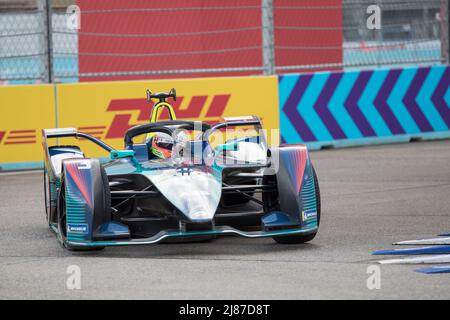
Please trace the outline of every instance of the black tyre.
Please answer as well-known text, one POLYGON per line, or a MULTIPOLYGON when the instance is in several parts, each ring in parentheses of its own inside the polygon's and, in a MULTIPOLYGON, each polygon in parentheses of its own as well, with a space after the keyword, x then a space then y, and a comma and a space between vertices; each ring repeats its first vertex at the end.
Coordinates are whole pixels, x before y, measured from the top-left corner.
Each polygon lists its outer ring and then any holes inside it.
POLYGON ((48 176, 46 168, 44 168, 44 194, 45 208, 46 220, 49 225, 51 224, 50 218, 51 204, 51 197, 50 180, 49 176, 48 176))
MULTIPOLYGON (((314 239, 317 233, 317 231, 313 233, 306 235, 301 235, 281 236, 277 236, 272 238, 278 243, 283 244, 299 244, 303 243, 308 242, 314 239)), ((315 186, 316 199, 317 215, 317 219, 318 227, 320 224, 321 210, 320 189, 316 173, 314 167, 312 167, 313 174, 315 186)))
MULTIPOLYGON (((66 222, 67 224, 66 205, 66 191, 64 169, 61 175, 60 191, 58 197, 57 216, 58 229, 62 242, 63 246, 67 249, 71 251, 98 251, 104 249, 104 247, 96 247, 74 246, 67 243, 67 227, 66 222)), ((103 179, 103 173, 106 178, 106 173, 102 172, 102 181, 103 179)), ((104 170, 102 167, 101 169, 103 172, 104 170)), ((108 194, 109 196, 109 189, 108 194)))

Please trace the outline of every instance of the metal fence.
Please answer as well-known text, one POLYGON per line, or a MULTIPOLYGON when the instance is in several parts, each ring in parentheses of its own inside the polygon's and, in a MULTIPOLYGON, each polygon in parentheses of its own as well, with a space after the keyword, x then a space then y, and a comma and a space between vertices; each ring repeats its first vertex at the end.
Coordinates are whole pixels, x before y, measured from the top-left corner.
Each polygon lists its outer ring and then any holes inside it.
POLYGON ((425 65, 449 63, 449 49, 448 0, 366 0, 362 1, 348 0, 213 0, 209 1, 149 0, 138 1, 86 0, 30 0, 16 1, 0 0, 0 83, 8 84, 46 82, 70 82, 100 80, 187 77, 198 77, 214 75, 236 75, 267 74, 409 65, 425 65), (67 9, 69 5, 78 5, 80 9, 80 29, 69 29, 67 9), (367 22, 372 13, 367 10, 372 4, 380 7, 381 29, 369 29, 367 22))

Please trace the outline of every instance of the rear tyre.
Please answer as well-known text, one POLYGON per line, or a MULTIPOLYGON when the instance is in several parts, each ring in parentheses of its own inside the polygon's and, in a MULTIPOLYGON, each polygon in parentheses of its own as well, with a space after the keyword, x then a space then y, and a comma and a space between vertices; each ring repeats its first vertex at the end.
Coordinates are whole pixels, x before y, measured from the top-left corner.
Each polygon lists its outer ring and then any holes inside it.
MULTIPOLYGON (((64 169, 61 174, 60 192, 58 197, 57 216, 58 231, 61 238, 62 245, 67 249, 71 251, 98 251, 104 249, 104 247, 91 247, 77 246, 71 245, 67 243, 67 223, 66 200, 66 193, 65 178, 64 169)), ((101 170, 105 170, 102 167, 101 170)))
MULTIPOLYGON (((299 244, 303 243, 308 242, 314 239, 317 233, 317 231, 313 233, 306 235, 301 235, 281 236, 277 236, 272 238, 278 243, 283 244, 299 244)), ((316 200, 317 216, 317 221, 318 227, 320 224, 321 210, 320 189, 316 173, 314 167, 312 166, 313 175, 314 179, 315 187, 316 200)))

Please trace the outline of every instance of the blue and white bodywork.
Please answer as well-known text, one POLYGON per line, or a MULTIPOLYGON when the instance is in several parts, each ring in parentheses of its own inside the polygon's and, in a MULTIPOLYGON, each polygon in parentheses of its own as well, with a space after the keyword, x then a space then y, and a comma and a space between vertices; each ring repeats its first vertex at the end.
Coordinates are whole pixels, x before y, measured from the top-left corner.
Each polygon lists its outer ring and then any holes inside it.
POLYGON ((271 148, 267 146, 261 123, 256 116, 225 121, 214 125, 184 120, 159 121, 136 126, 128 130, 124 138, 125 145, 123 150, 116 150, 96 138, 70 128, 43 130, 45 158, 45 192, 47 219, 49 224, 66 248, 75 250, 96 249, 114 245, 140 245, 161 242, 208 240, 222 235, 234 235, 252 238, 259 237, 273 237, 278 243, 300 243, 312 240, 318 231, 320 219, 320 193, 316 175, 306 147, 302 145, 283 145, 271 148), (50 138, 80 137, 89 140, 103 148, 109 156, 109 160, 101 163, 99 159, 86 158, 77 146, 48 146, 50 138), (155 147, 155 139, 166 149, 154 153, 151 148, 155 147))

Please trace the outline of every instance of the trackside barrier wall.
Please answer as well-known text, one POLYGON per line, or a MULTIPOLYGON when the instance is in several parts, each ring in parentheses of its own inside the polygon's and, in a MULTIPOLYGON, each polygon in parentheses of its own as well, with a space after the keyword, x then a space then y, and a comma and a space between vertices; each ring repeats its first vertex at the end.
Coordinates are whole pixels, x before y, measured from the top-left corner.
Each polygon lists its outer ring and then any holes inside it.
MULTIPOLYGON (((173 80, 132 81, 67 84, 58 84, 54 86, 32 86, 0 87, 1 108, 0 131, 7 131, 5 136, 0 140, 0 170, 9 170, 42 167, 43 152, 41 145, 41 128, 75 127, 81 132, 89 133, 116 148, 123 148, 123 137, 129 127, 149 121, 152 105, 146 101, 146 90, 150 88, 151 92, 166 91, 176 87, 177 99, 173 104, 178 119, 189 119, 216 122, 227 116, 257 115, 261 117, 266 130, 276 129, 273 144, 279 144, 279 130, 277 76, 262 76, 258 77, 231 77, 173 80), (26 130, 33 130, 33 137, 29 144, 6 145, 11 130, 26 130)), ((88 157, 108 157, 104 150, 87 141, 66 138, 59 140, 59 144, 78 144, 88 157)), ((163 119, 167 116, 163 113, 159 119, 163 119)))
POLYGON ((43 153, 41 143, 41 128, 55 127, 55 94, 53 85, 33 85, 31 86, 6 86, 0 87, 0 170, 19 169, 27 169, 31 168, 42 167, 43 153))
POLYGON ((373 71, 329 72, 310 74, 279 76, 279 97, 281 140, 285 143, 305 143, 312 149, 367 144, 442 138, 450 138, 450 68, 445 66, 419 68, 415 67, 399 69, 381 69, 373 71))
MULTIPOLYGON (((41 129, 57 127, 76 127, 79 131, 89 133, 116 148, 122 148, 124 132, 130 127, 148 121, 151 107, 146 101, 145 92, 148 87, 153 91, 165 91, 175 87, 178 93, 178 100, 173 104, 179 119, 195 119, 216 122, 225 116, 260 115, 267 130, 281 128, 282 143, 306 143, 311 149, 426 139, 450 138, 450 68, 446 66, 437 66, 429 68, 382 69, 373 71, 330 72, 310 74, 261 77, 238 77, 91 83, 0 87, 0 170, 12 170, 42 167, 41 129)), ((106 156, 103 150, 86 141, 74 141, 79 144, 88 156, 106 156)), ((60 139, 59 144, 73 144, 74 140, 60 139)))
MULTIPOLYGON (((153 104, 149 104, 146 100, 146 90, 149 89, 153 92, 168 91, 172 88, 176 88, 177 94, 177 100, 172 102, 177 119, 186 119, 206 121, 212 123, 222 121, 223 117, 230 116, 257 115, 262 118, 265 129, 279 129, 277 79, 276 75, 268 77, 245 77, 211 78, 176 80, 165 80, 64 84, 58 85, 57 93, 58 109, 58 122, 60 127, 76 126, 79 131, 91 134, 116 148, 123 148, 124 144, 123 138, 127 129, 135 125, 148 122, 153 104)), ((80 141, 81 148, 89 156, 99 156, 104 155, 104 151, 92 143, 80 141)), ((168 119, 166 112, 159 119, 168 119)), ((278 144, 279 136, 278 130, 276 136, 278 144)))

